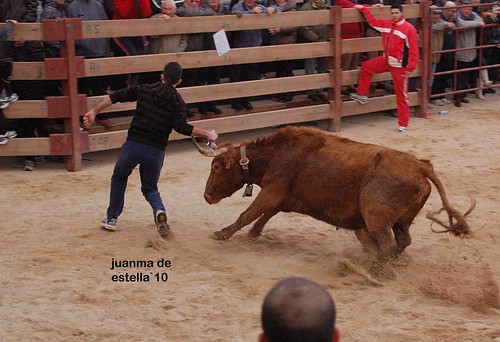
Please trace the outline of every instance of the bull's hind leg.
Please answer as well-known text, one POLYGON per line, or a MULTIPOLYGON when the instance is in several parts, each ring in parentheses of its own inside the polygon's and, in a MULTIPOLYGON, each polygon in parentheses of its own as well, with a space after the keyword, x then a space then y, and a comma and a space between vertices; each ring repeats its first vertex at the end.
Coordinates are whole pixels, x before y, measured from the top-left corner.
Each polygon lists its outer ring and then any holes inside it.
POLYGON ((377 252, 378 248, 374 241, 369 237, 365 229, 361 229, 357 229, 354 231, 356 237, 361 244, 363 248, 363 251, 368 253, 372 253, 377 252))
POLYGON ((274 209, 266 212, 256 221, 253 227, 249 232, 249 236, 252 237, 256 237, 260 235, 266 223, 275 215, 280 211, 274 209))
POLYGON ((393 226, 393 231, 397 245, 397 253, 400 254, 410 245, 412 240, 409 231, 411 225, 430 195, 430 187, 428 186, 426 187, 422 187, 422 192, 418 195, 419 200, 415 201, 414 204, 410 205, 408 210, 398 220, 393 226))

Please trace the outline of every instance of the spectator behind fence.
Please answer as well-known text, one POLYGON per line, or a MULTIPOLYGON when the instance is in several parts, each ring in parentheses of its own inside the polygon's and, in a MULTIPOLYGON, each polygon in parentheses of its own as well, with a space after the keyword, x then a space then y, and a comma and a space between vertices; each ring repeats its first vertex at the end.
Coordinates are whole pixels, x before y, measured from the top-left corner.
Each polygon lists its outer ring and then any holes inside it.
POLYGON ((7 20, 5 25, 0 31, 0 92, 2 93, 0 97, 0 109, 4 109, 8 107, 10 103, 18 100, 18 95, 12 91, 11 84, 11 78, 12 72, 13 62, 11 58, 7 56, 6 45, 6 40, 12 31, 14 26, 18 22, 15 20, 7 20))
MULTIPOLYGON (((363 36, 361 31, 361 27, 360 23, 345 23, 341 25, 341 39, 349 39, 360 38, 363 36)), ((359 62, 359 53, 349 53, 347 54, 342 54, 341 59, 341 70, 356 70, 358 66, 359 62)), ((353 8, 356 4, 348 0, 336 0, 334 4, 343 8, 353 8)), ((343 92, 345 95, 349 95, 350 92, 354 92, 356 91, 353 86, 347 86, 343 92)))
MULTIPOLYGON (((198 72, 198 77, 200 85, 211 85, 220 83, 222 67, 218 66, 208 67, 200 68, 198 72)), ((213 15, 226 15, 230 13, 229 8, 226 6, 221 5, 221 0, 204 0, 202 7, 208 11, 213 13, 213 15)), ((215 101, 209 101, 207 102, 201 103, 197 106, 201 114, 205 114, 210 112, 216 114, 221 114, 222 110, 217 107, 215 101)), ((203 50, 216 50, 216 49, 213 37, 214 32, 205 32, 203 40, 203 50)), ((231 32, 226 32, 229 41, 231 32)))
MULTIPOLYGON (((33 23, 37 21, 37 0, 4 0, 0 2, 0 23, 10 19, 15 20, 20 23, 33 23)), ((27 41, 20 40, 12 42, 7 42, 7 56, 11 58, 15 62, 40 62, 44 60, 44 49, 41 41, 27 41)), ((45 81, 37 80, 18 80, 12 82, 12 90, 16 92, 21 100, 44 100, 46 95, 45 81)), ((42 119, 34 118, 18 120, 18 133, 20 137, 26 138, 47 136, 42 119)), ((35 162, 40 163, 44 162, 43 156, 24 156, 24 171, 33 171, 35 168, 35 162)))
MULTIPOLYGON (((314 26, 308 26, 300 27, 298 33, 298 38, 299 42, 323 42, 328 40, 328 35, 329 25, 316 25, 314 26)), ((315 57, 305 59, 305 71, 306 75, 328 72, 328 57, 315 57)), ((328 9, 328 4, 323 0, 310 0, 301 6, 300 11, 306 11, 323 10, 328 9)), ((308 98, 315 102, 328 101, 328 97, 323 93, 323 89, 307 90, 308 98)))
POLYGON ((335 327, 336 313, 335 305, 331 296, 325 288, 315 282, 305 278, 291 277, 278 282, 266 295, 262 308, 261 319, 263 331, 258 338, 258 342, 338 342, 340 338, 339 329, 335 327))
MULTIPOLYGON (((83 21, 98 20, 108 20, 108 18, 103 5, 98 0, 74 0, 68 5, 66 13, 69 18, 79 18, 83 21)), ((83 39, 75 42, 76 48, 76 54, 85 58, 103 58, 110 55, 109 38, 95 38, 93 39, 83 39)), ((78 91, 89 96, 96 96, 105 95, 108 84, 107 77, 87 77, 78 79, 78 91)), ((95 123, 110 129, 113 124, 106 114, 100 114, 96 119, 95 123)))
MULTIPOLYGON (((432 11, 431 14, 432 31, 431 42, 431 51, 439 51, 443 49, 443 45, 445 30, 451 30, 455 28, 455 24, 441 19, 442 11, 435 5, 431 5, 430 7, 432 11)), ((435 73, 438 65, 441 58, 441 53, 432 54, 431 59, 432 73, 435 73)), ((435 105, 441 106, 446 103, 441 99, 435 99, 430 101, 435 105)), ((429 82, 429 86, 432 88, 434 81, 434 75, 431 75, 429 82)))
MULTIPOLYGON (((498 27, 485 27, 482 31, 482 40, 481 37, 481 30, 477 30, 477 37, 476 37, 478 44, 483 45, 498 44, 495 40, 495 31, 498 35, 498 27)), ((491 24, 499 22, 498 14, 493 13, 492 6, 484 6, 479 9, 479 14, 485 23, 485 25, 491 24)), ((493 56, 495 52, 499 53, 498 47, 490 47, 482 50, 482 65, 485 66, 492 65, 493 56)), ((483 69, 479 71, 479 87, 489 87, 493 82, 489 80, 488 69, 483 69)), ((487 88, 483 90, 481 88, 475 92, 478 99, 485 99, 483 93, 497 93, 493 88, 487 88)))
MULTIPOLYGON (((457 27, 465 27, 469 29, 457 31, 457 49, 468 48, 476 47, 476 32, 474 28, 482 27, 485 25, 483 19, 476 13, 472 11, 472 6, 468 6, 459 8, 458 14, 456 19, 457 27)), ((478 66, 478 54, 476 49, 470 49, 472 50, 457 51, 456 54, 458 74, 457 75, 457 90, 463 90, 467 89, 471 79, 476 80, 478 76, 478 71, 476 70, 459 72, 461 70, 478 66)), ((454 95, 454 105, 461 108, 462 103, 469 103, 469 101, 466 97, 466 92, 462 92, 454 95)), ((471 5, 471 0, 461 0, 460 5, 471 5)))
MULTIPOLYGON (((152 54, 173 53, 184 52, 187 46, 188 36, 185 34, 173 34, 175 35, 170 35, 150 36, 149 39, 150 43, 150 47, 149 52, 152 54)), ((152 16, 152 18, 163 18, 168 21, 172 18, 177 17, 176 12, 177 8, 175 4, 174 0, 164 0, 161 5, 161 13, 152 16)))
MULTIPOLYGON (((200 6, 199 0, 185 0, 182 6, 178 8, 177 13, 179 17, 189 17, 210 16, 216 14, 208 8, 200 6)), ((198 51, 202 51, 204 47, 204 32, 199 33, 192 33, 188 34, 188 41, 186 49, 186 52, 198 51)), ((200 69, 198 68, 190 68, 184 70, 184 80, 181 86, 186 87, 198 86, 202 84, 199 73, 200 69)), ((201 114, 206 114, 205 106, 201 103, 197 105, 201 114)), ((194 114, 189 111, 187 116, 191 116, 194 114)))
MULTIPOLYGON (((233 32, 232 40, 233 44, 232 48, 240 48, 257 47, 262 45, 262 31, 259 29, 252 29, 254 30, 237 31, 233 32)), ((271 14, 276 12, 276 6, 271 6, 267 7, 263 5, 256 3, 256 0, 244 0, 237 3, 232 7, 231 12, 240 15, 267 13, 271 14)), ((237 82, 255 80, 259 78, 258 68, 256 63, 245 64, 233 65, 231 69, 231 73, 230 82, 237 82)), ((237 98, 232 101, 231 107, 237 111, 245 109, 250 111, 253 107, 247 98, 237 98)))
MULTIPOLYGON (((456 87, 453 83, 454 78, 452 74, 436 75, 432 84, 431 94, 442 94, 446 92, 446 88, 453 89, 456 87)), ((453 70, 455 63, 455 52, 444 52, 440 54, 440 58, 435 71, 438 72, 443 72, 453 70)), ((447 1, 445 4, 440 18, 445 22, 451 24, 455 27, 456 13, 456 7, 455 3, 451 1, 447 1)), ((453 29, 443 31, 443 41, 442 50, 450 50, 455 48, 455 37, 456 31, 453 29)), ((439 96, 430 102, 437 105, 443 105, 451 102, 443 96, 439 96)))
MULTIPOLYGON (((115 7, 113 15, 113 20, 150 18, 152 13, 150 4, 150 0, 115 0, 114 3, 115 7)), ((118 46, 122 49, 126 56, 134 56, 148 53, 147 52, 147 47, 148 43, 146 37, 138 36, 140 37, 116 37, 114 40, 118 46)), ((139 84, 139 74, 129 74, 127 82, 129 86, 139 84)))
MULTIPOLYGON (((273 45, 296 44, 297 38, 298 27, 274 27, 268 29, 270 37, 270 44, 273 45)), ((294 60, 284 60, 280 61, 275 61, 275 67, 276 77, 289 77, 294 76, 293 72, 294 60)), ((275 0, 274 2, 279 12, 283 13, 288 12, 296 12, 296 0, 275 0)), ((276 100, 280 102, 289 102, 293 100, 293 92, 288 92, 277 95, 276 100)))

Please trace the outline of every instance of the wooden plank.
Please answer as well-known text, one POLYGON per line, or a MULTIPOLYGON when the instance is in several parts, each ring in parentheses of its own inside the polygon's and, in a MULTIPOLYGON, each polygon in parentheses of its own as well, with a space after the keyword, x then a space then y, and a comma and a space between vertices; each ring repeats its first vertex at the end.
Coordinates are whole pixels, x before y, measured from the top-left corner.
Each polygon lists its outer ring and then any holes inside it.
POLYGON ((314 43, 270 46, 249 48, 243 48, 233 49, 222 56, 218 56, 215 50, 165 54, 145 55, 122 57, 87 59, 84 61, 85 65, 85 75, 90 77, 97 76, 134 73, 149 71, 161 71, 166 63, 171 62, 179 62, 185 69, 214 66, 227 66, 237 64, 253 63, 284 60, 293 60, 316 57, 326 57, 331 56, 330 46, 329 42, 314 43), (293 49, 293 54, 290 53, 290 49, 293 49))
MULTIPOLYGON (((343 111, 342 116, 344 117, 367 113, 376 112, 392 109, 396 108, 396 95, 389 95, 387 96, 375 97, 369 98, 368 103, 364 105, 359 104, 357 101, 349 101, 343 102, 343 111)), ((417 91, 409 93, 410 106, 416 106, 420 104, 418 95, 417 91)))
MULTIPOLYGON (((357 84, 359 79, 360 69, 356 70, 350 70, 342 72, 342 86, 357 84)), ((391 80, 392 78, 390 72, 373 75, 372 82, 377 82, 391 80)), ((420 77, 420 69, 421 71, 420 65, 410 74, 410 78, 416 77, 420 77)))
MULTIPOLYGON (((206 129, 216 129, 217 133, 222 133, 246 130, 279 125, 328 119, 330 114, 330 104, 317 105, 298 108, 283 109, 271 111, 267 111, 249 114, 224 117, 219 117, 191 122, 194 126, 206 129)), ((116 131, 112 132, 100 133, 89 135, 89 151, 96 151, 120 148, 126 139, 127 131, 116 131)), ((188 138, 173 131, 169 140, 176 140, 188 138)))
POLYGON ((320 10, 313 13, 305 11, 300 11, 287 13, 271 14, 260 14, 244 15, 240 18, 234 15, 173 18, 166 20, 161 18, 145 19, 133 19, 101 21, 88 21, 82 22, 83 38, 102 38, 113 37, 144 36, 168 34, 196 33, 201 32, 214 32, 224 29, 228 31, 256 29, 262 29, 273 27, 305 26, 314 25, 328 25, 330 22, 328 10, 320 10))
POLYGON ((9 140, 8 144, 2 145, 0 149, 0 156, 27 156, 32 155, 36 156, 39 155, 50 155, 50 138, 14 138, 16 139, 9 140))
MULTIPOLYGON (((224 83, 216 85, 212 85, 183 88, 177 89, 187 103, 193 103, 235 98, 244 96, 255 96, 312 89, 329 87, 329 74, 306 75, 283 78, 279 78, 233 83, 224 83)), ((135 102, 117 103, 112 105, 103 111, 103 113, 130 110, 135 110, 136 106, 135 102)), ((107 96, 96 96, 86 98, 89 110, 97 104, 107 96)))
POLYGON ((8 108, 2 110, 4 114, 7 119, 15 119, 38 118, 48 118, 48 108, 46 100, 19 100, 14 103, 10 104, 8 108))
POLYGON ((382 51, 381 37, 367 37, 364 38, 343 39, 342 50, 342 54, 352 53, 356 53, 374 51, 382 51))
POLYGON ((41 80, 46 79, 45 70, 45 62, 13 62, 12 80, 41 80))
MULTIPOLYGON (((12 41, 25 40, 23 41, 38 40, 43 40, 43 35, 42 24, 38 23, 19 23, 15 25, 15 26, 12 32, 9 36, 7 40, 12 41)), ((0 28, 4 28, 5 24, 0 24, 0 28)))

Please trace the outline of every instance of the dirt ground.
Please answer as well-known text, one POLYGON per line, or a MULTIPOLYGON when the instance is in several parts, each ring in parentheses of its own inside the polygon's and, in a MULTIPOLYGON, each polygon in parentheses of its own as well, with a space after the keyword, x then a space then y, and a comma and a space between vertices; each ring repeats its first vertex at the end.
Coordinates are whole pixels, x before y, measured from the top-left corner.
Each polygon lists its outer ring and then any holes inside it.
MULTIPOLYGON (((298 214, 279 214, 268 223, 261 238, 249 239, 246 227, 227 241, 215 241, 208 238, 211 233, 233 222, 253 199, 242 197, 242 190, 217 205, 209 206, 202 197, 211 160, 200 155, 188 140, 174 142, 169 146, 160 183, 160 190, 167 206, 173 236, 165 241, 157 236, 150 208, 141 195, 138 172, 134 171, 129 181, 125 209, 119 220, 119 228, 114 234, 101 230, 98 223, 104 216, 108 199, 110 175, 119 150, 91 153, 85 156, 83 172, 67 173, 63 164, 48 162, 33 172, 23 172, 20 158, 0 158, 0 285, 0 341, 255 341, 260 331, 260 306, 267 291, 278 281, 288 276, 306 276, 324 285, 336 300, 342 341, 500 341, 500 305, 498 285, 500 281, 500 100, 499 94, 487 96, 487 101, 474 100, 460 109, 447 105, 448 115, 437 115, 438 107, 433 109, 429 120, 412 117, 408 133, 396 133, 397 119, 381 114, 372 114, 344 119, 341 136, 365 142, 375 143, 410 152, 421 158, 431 159, 452 204, 462 212, 469 206, 469 195, 477 199, 477 207, 468 221, 475 233, 471 239, 461 239, 431 232, 425 212, 441 208, 436 188, 410 230, 414 240, 394 266, 396 277, 380 279, 384 286, 373 286, 362 276, 339 267, 346 260, 362 270, 367 261, 354 234, 298 214), (110 269, 113 260, 147 261, 143 265, 110 269), (142 274, 142 282, 112 281, 126 275, 142 274), (171 267, 160 267, 162 260, 171 261, 171 267)), ((268 134, 275 128, 220 135, 220 140, 236 143, 268 134)))

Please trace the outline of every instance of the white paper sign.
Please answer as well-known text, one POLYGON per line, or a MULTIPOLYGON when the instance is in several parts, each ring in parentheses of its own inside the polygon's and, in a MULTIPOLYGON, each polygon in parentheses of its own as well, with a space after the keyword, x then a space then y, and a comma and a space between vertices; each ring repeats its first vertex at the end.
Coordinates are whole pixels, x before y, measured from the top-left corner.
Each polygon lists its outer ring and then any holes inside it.
POLYGON ((224 29, 221 29, 213 35, 214 42, 217 52, 218 56, 221 56, 226 53, 230 51, 230 48, 226 33, 224 29))

